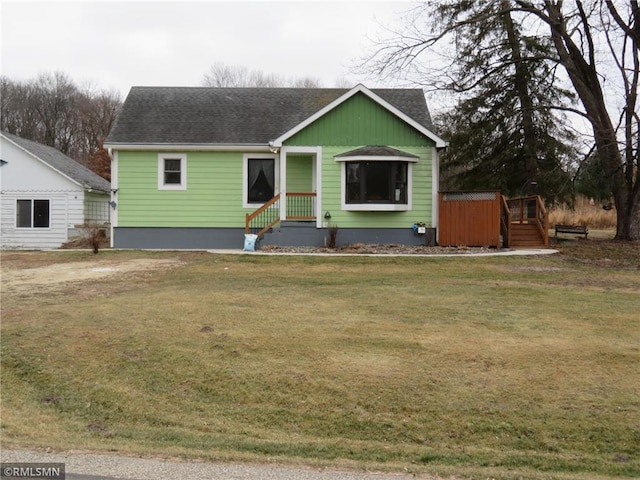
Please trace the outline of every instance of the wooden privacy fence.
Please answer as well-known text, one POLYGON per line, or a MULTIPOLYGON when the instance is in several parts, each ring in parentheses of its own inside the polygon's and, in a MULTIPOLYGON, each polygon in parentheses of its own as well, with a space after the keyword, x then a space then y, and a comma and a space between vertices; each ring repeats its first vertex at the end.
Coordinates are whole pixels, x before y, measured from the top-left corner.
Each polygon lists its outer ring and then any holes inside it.
POLYGON ((501 230, 501 195, 499 191, 481 191, 479 192, 440 192, 439 197, 439 244, 443 246, 455 246, 460 245, 497 247, 501 246, 500 234, 501 230))

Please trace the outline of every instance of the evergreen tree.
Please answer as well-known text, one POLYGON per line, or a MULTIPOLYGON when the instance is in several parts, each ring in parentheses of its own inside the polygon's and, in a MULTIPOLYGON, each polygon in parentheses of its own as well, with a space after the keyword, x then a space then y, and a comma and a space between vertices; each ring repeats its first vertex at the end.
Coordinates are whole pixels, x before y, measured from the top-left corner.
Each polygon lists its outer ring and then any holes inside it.
POLYGON ((509 0, 498 2, 489 0, 459 1, 449 0, 427 4, 417 11, 411 31, 405 38, 403 54, 394 57, 389 54, 398 50, 383 50, 381 66, 388 70, 407 68, 406 57, 415 55, 421 48, 439 45, 446 39, 451 39, 454 46, 451 63, 435 76, 428 74, 422 81, 433 85, 435 89, 451 92, 459 97, 455 107, 437 118, 439 133, 450 141, 450 146, 442 157, 443 183, 461 189, 499 189, 502 193, 512 197, 538 193, 549 203, 573 200, 573 187, 565 166, 577 158, 572 134, 562 126, 565 120, 559 112, 549 107, 568 104, 573 99, 569 93, 557 87, 554 81, 555 72, 548 40, 523 33, 522 18, 516 18, 510 9, 509 0), (425 35, 426 26, 416 22, 425 18, 432 34, 425 35))
POLYGON ((568 121, 557 112, 572 112, 581 116, 591 125, 593 146, 599 158, 594 174, 610 183, 617 216, 616 238, 622 240, 640 240, 640 167, 638 95, 640 80, 640 3, 636 0, 595 0, 591 2, 554 0, 500 0, 445 0, 423 4, 401 31, 395 31, 363 65, 371 73, 409 78, 436 91, 442 90, 457 94, 459 99, 455 109, 439 119, 451 136, 451 147, 442 169, 461 185, 481 184, 495 176, 491 183, 514 195, 521 179, 524 191, 535 179, 539 192, 548 200, 562 199, 571 194, 567 173, 569 163, 577 165, 568 121), (424 51, 432 55, 450 45, 452 49, 450 64, 430 74, 433 62, 422 62, 424 51), (568 102, 576 98, 580 110, 568 102))

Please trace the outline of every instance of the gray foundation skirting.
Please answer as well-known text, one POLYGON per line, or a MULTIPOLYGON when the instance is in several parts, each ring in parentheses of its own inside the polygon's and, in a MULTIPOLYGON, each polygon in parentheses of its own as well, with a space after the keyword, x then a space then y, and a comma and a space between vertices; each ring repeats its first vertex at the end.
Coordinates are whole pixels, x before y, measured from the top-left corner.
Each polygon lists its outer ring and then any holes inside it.
MULTIPOLYGON (((114 248, 129 249, 242 249, 244 245, 244 228, 176 228, 144 227, 115 227, 113 234, 114 248)), ((370 244, 435 245, 435 229, 428 229, 426 235, 419 235, 409 228, 400 229, 390 228, 338 228, 336 242, 338 246, 361 243, 370 244)), ((258 242, 257 248, 265 246, 325 246, 328 236, 328 228, 319 229, 312 226, 295 224, 277 227, 267 234, 258 242)))

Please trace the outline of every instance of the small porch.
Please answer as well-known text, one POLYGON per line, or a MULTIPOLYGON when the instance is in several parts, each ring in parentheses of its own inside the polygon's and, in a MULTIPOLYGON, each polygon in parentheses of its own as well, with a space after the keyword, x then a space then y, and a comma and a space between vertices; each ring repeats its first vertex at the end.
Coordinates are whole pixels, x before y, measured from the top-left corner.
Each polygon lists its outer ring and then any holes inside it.
POLYGON ((315 227, 317 218, 317 196, 316 192, 286 192, 277 194, 254 212, 246 214, 245 223, 245 234, 255 234, 260 238, 271 229, 275 227, 283 221, 295 221, 308 223, 308 226, 315 227))

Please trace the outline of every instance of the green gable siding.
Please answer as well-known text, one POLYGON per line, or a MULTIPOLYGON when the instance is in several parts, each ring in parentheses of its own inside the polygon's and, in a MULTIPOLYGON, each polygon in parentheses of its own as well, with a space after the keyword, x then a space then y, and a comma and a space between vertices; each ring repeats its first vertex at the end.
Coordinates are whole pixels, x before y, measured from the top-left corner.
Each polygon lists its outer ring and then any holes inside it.
POLYGON ((425 147, 403 147, 402 150, 420 157, 419 161, 413 164, 412 184, 413 200, 411 211, 372 212, 366 211, 343 211, 341 206, 342 184, 341 170, 343 162, 336 162, 334 157, 339 154, 351 150, 351 146, 323 148, 322 171, 323 184, 322 197, 322 211, 331 211, 331 222, 339 227, 358 228, 410 228, 415 223, 419 221, 430 223, 432 211, 432 156, 433 148, 425 147))
POLYGON ((299 146, 322 145, 328 146, 347 145, 391 145, 414 146, 434 145, 433 141, 429 139, 362 93, 358 93, 341 104, 284 142, 288 146, 299 146))
POLYGON ((191 152, 187 154, 187 190, 158 190, 158 152, 119 151, 118 156, 118 225, 122 227, 134 226, 139 227, 240 227, 244 226, 245 213, 253 211, 242 207, 243 155, 237 152, 191 152))
POLYGON ((288 155, 286 166, 287 172, 286 187, 289 192, 310 192, 314 190, 312 183, 312 174, 313 158, 310 156, 292 155, 288 155))

